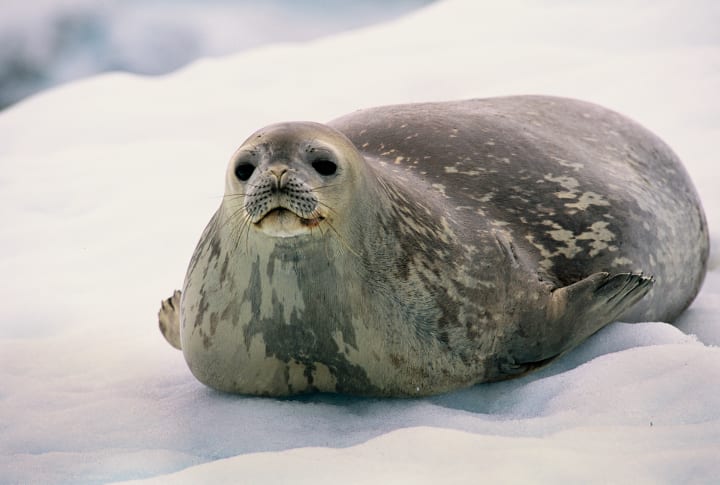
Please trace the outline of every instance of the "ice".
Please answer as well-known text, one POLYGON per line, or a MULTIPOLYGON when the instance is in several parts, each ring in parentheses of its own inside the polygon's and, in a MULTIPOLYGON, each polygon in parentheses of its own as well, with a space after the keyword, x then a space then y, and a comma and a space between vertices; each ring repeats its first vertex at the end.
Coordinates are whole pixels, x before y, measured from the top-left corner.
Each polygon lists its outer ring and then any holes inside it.
POLYGON ((304 41, 361 26, 391 19, 426 4, 431 0, 367 0, 361 3, 342 0, 260 0, 35 0, 28 2, 13 0, 0 0, 0 109, 47 87, 101 72, 119 70, 145 74, 165 74, 200 57, 222 55, 274 42, 304 41))
POLYGON ((171 76, 150 78, 116 73, 76 82, 35 96, 0 114, 0 272, 0 483, 92 483, 151 478, 160 483, 236 482, 259 483, 573 483, 712 483, 720 474, 720 237, 720 174, 716 162, 720 147, 720 38, 718 5, 708 0, 689 7, 681 1, 577 3, 554 0, 511 0, 501 3, 446 0, 393 22, 303 43, 266 46, 223 58, 199 61, 171 76), (698 299, 675 327, 662 322, 614 323, 550 366, 525 378, 481 386, 427 399, 362 399, 338 396, 267 399, 224 395, 203 387, 190 374, 181 356, 161 337, 155 320, 160 301, 181 285, 188 259, 207 220, 220 202, 226 160, 247 135, 264 124, 293 119, 324 121, 359 108, 398 102, 476 97, 524 93, 554 94, 591 100, 629 115, 664 138, 681 156, 704 201, 713 240, 710 270, 698 299))

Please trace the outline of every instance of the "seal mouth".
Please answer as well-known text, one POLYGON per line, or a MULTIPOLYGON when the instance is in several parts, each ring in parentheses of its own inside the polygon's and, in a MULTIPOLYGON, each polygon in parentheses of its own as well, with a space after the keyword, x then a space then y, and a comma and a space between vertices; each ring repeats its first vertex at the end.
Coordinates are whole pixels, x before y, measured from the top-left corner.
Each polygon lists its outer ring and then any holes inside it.
POLYGON ((296 219, 302 226, 310 228, 318 226, 325 218, 320 215, 314 218, 305 218, 291 210, 283 207, 277 207, 270 210, 257 221, 254 225, 260 226, 267 219, 275 219, 279 221, 287 220, 289 218, 296 219))

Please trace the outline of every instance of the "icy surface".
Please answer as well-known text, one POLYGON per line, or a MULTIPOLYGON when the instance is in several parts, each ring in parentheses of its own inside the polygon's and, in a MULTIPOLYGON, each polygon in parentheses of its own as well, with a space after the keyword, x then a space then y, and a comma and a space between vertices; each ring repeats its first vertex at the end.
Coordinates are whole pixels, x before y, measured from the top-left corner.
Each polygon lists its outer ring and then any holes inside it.
POLYGON ((222 55, 272 42, 305 41, 395 17, 426 4, 432 0, 365 0, 361 2, 350 0, 36 0, 30 1, 0 0, 0 108, 47 87, 101 72, 118 70, 146 74, 166 73, 200 57, 222 55))
POLYGON ((0 483, 90 483, 154 477, 160 483, 237 482, 256 483, 476 483, 479 474, 488 482, 565 483, 710 483, 720 475, 720 238, 720 172, 716 165, 720 147, 720 16, 715 2, 647 1, 581 3, 556 0, 514 0, 492 4, 470 0, 447 0, 394 22, 307 43, 264 47, 222 59, 200 61, 169 77, 153 79, 112 73, 40 94, 0 114, 0 296, 0 483), (191 376, 181 356, 160 337, 155 319, 160 300, 181 285, 187 262, 204 225, 220 201, 226 160, 246 135, 268 123, 291 119, 327 120, 358 108, 397 102, 465 98, 521 93, 555 94, 591 100, 630 115, 666 140, 684 161, 704 201, 712 236, 710 270, 701 294, 676 327, 663 323, 613 324, 543 371, 524 378, 420 400, 379 400, 327 395, 283 400, 228 396, 206 389, 191 376))

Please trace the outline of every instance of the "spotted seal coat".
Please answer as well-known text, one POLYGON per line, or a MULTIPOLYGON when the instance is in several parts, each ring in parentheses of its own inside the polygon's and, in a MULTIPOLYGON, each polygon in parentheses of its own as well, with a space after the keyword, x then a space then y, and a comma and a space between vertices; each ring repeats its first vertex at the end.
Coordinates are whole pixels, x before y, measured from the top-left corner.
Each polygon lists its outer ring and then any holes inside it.
POLYGON ((362 110, 327 123, 281 123, 260 130, 245 141, 229 161, 224 200, 203 233, 189 266, 183 290, 161 304, 160 326, 169 342, 182 350, 192 373, 203 383, 219 390, 256 395, 284 395, 316 391, 385 396, 429 395, 474 384, 518 376, 547 363, 612 321, 672 321, 691 303, 703 280, 709 245, 705 218, 696 193, 677 156, 656 136, 621 115, 589 103, 553 97, 519 96, 451 102, 398 105, 362 110))

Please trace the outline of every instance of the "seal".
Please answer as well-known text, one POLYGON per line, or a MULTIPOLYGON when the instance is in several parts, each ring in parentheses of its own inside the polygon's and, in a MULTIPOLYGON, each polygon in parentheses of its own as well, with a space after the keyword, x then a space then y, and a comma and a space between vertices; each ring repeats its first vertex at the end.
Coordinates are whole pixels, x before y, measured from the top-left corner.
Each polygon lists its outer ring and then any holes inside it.
POLYGON ((192 373, 204 384, 224 392, 274 396, 318 391, 380 396, 430 395, 480 383, 519 376, 544 365, 574 347, 611 321, 672 321, 690 304, 703 282, 709 247, 707 227, 700 201, 678 157, 655 135, 619 114, 586 102, 554 97, 518 96, 390 106, 358 111, 325 124, 302 122, 275 124, 252 134, 232 156, 227 170, 224 199, 202 235, 187 270, 183 290, 161 304, 160 327, 168 341, 182 351, 192 373))

